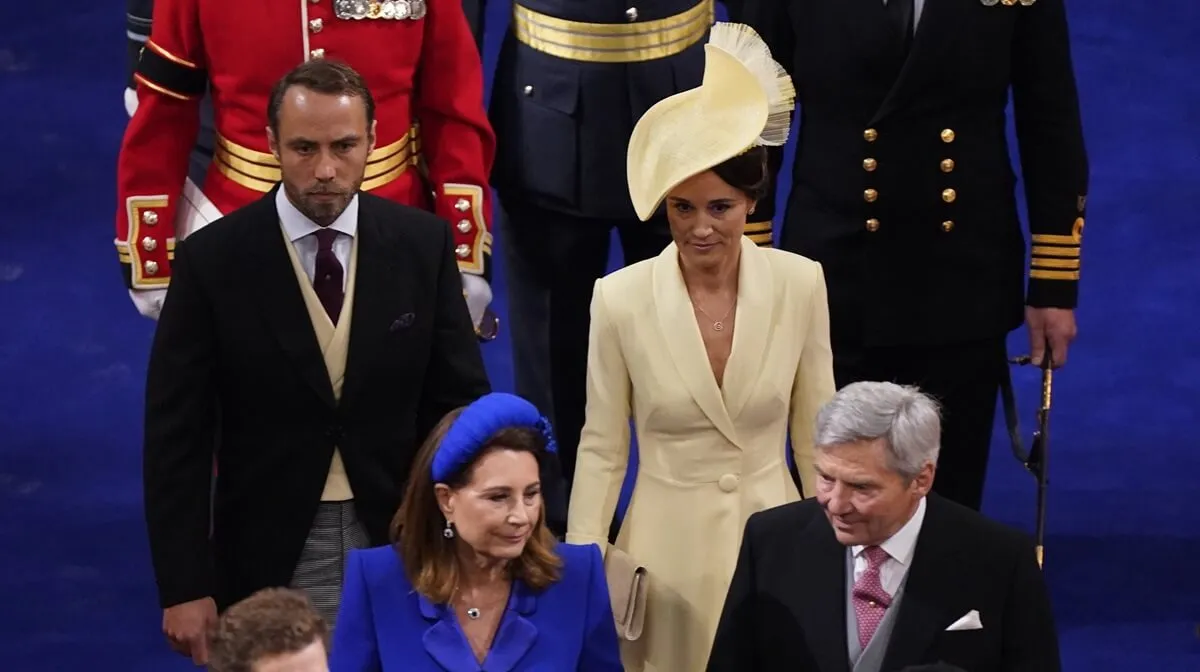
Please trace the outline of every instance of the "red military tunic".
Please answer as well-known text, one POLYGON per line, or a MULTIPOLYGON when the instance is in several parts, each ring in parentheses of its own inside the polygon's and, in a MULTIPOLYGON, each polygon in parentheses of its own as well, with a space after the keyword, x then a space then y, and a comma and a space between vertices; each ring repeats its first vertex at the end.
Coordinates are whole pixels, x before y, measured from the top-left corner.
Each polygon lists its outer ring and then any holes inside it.
POLYGON ((132 289, 165 288, 169 282, 176 232, 172 231, 199 123, 198 108, 206 86, 211 86, 217 135, 216 150, 203 186, 203 193, 222 215, 260 198, 280 180, 278 163, 269 152, 265 130, 269 95, 276 81, 307 58, 330 58, 345 62, 362 74, 376 101, 377 148, 370 154, 362 189, 406 204, 429 208, 432 191, 433 211, 452 223, 460 271, 482 276, 491 247, 488 175, 493 162, 495 139, 484 110, 482 64, 459 0, 406 0, 382 3, 359 0, 157 0, 152 29, 136 75, 139 104, 125 132, 118 161, 118 207, 115 242, 132 289), (427 167, 428 183, 420 175, 427 167))

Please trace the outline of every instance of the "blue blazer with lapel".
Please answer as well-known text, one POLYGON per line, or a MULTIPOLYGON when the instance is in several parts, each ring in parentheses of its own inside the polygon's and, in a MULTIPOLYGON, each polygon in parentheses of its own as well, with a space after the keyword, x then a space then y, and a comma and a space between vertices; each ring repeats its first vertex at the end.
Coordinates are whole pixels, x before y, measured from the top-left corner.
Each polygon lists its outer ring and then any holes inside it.
POLYGON ((540 593, 517 581, 486 661, 479 666, 452 611, 444 605, 434 604, 414 590, 393 547, 387 546, 349 553, 340 608, 329 664, 332 672, 609 672, 622 672, 615 626, 599 547, 558 544, 555 549, 563 562, 560 580, 540 593))

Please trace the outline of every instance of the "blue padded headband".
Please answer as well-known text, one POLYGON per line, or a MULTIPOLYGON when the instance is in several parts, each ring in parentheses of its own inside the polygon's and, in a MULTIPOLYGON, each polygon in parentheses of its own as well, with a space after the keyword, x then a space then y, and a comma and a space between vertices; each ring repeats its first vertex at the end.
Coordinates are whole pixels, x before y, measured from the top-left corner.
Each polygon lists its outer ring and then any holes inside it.
POLYGON ((432 463, 431 474, 434 482, 446 482, 467 465, 475 456, 487 440, 501 430, 512 428, 527 428, 539 431, 545 439, 547 452, 555 453, 557 448, 550 423, 533 404, 520 397, 505 393, 491 393, 480 398, 468 406, 453 423, 435 453, 432 463))

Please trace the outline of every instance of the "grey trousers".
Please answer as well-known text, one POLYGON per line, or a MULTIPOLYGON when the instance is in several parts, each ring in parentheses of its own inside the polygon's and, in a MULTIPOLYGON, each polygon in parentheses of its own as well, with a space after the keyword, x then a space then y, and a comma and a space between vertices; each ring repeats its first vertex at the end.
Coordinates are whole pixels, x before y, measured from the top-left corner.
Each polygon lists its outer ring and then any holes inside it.
POLYGON ((319 614, 324 618, 331 629, 335 626, 343 583, 345 559, 350 550, 366 548, 370 545, 366 531, 357 517, 353 500, 341 502, 321 502, 318 509, 291 581, 291 587, 303 590, 319 614))

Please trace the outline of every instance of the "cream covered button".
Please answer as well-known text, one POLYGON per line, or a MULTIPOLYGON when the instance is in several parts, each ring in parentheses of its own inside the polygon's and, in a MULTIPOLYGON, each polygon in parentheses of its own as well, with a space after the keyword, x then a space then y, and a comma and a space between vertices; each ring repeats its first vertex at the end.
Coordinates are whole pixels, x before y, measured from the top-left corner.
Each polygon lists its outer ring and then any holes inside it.
POLYGON ((718 487, 725 492, 732 492, 736 490, 740 480, 738 476, 734 474, 723 474, 718 481, 718 487))

